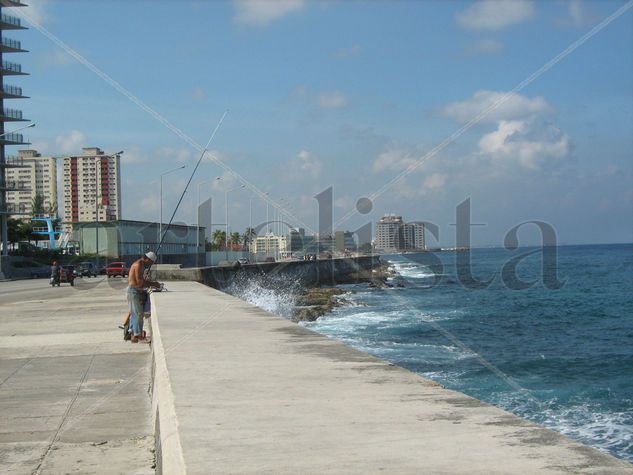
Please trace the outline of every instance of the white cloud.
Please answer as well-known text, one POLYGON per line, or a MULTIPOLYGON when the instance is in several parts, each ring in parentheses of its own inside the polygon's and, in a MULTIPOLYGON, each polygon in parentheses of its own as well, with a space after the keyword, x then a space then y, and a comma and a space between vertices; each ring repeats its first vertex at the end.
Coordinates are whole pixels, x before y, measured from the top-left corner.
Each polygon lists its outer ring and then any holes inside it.
POLYGON ((307 150, 301 150, 297 155, 289 160, 283 165, 281 171, 281 179, 285 181, 297 180, 306 177, 314 179, 321 175, 322 165, 321 161, 314 157, 307 150))
POLYGON ((482 122, 496 122, 500 120, 512 120, 523 119, 552 112, 553 108, 543 97, 539 96, 532 99, 519 94, 510 92, 481 90, 474 93, 472 97, 464 101, 451 103, 442 109, 441 113, 445 116, 462 123, 466 123, 493 105, 498 104, 494 109, 490 110, 482 122))
POLYGON ((311 156, 309 152, 305 150, 301 150, 294 161, 294 163, 298 166, 298 170, 302 173, 306 173, 312 177, 317 177, 320 175, 322 166, 321 162, 317 159, 311 156))
POLYGON ((584 14, 581 1, 579 0, 572 0, 568 2, 568 13, 573 25, 578 26, 582 26, 584 23, 584 14))
POLYGON ((503 43, 492 39, 483 39, 467 46, 464 51, 466 55, 488 55, 497 54, 503 51, 504 47, 503 43))
POLYGON ((562 159, 570 154, 571 146, 570 138, 553 125, 554 107, 541 96, 531 98, 515 93, 507 93, 500 91, 478 91, 470 98, 464 101, 452 103, 442 109, 442 114, 461 123, 466 123, 494 104, 500 104, 479 122, 488 127, 494 124, 494 129, 481 136, 478 142, 478 156, 490 158, 496 165, 517 165, 525 169, 536 170, 552 159, 562 159))
POLYGON ((495 161, 516 161, 523 169, 538 170, 547 161, 553 159, 560 159, 566 157, 570 150, 570 139, 554 126, 541 127, 537 124, 527 121, 500 121, 496 130, 482 136, 478 144, 481 153, 488 155, 495 161))
POLYGON ((593 23, 598 20, 597 16, 586 8, 586 4, 580 0, 567 0, 567 17, 560 21, 561 26, 570 26, 578 28, 584 27, 593 23))
MULTIPOLYGON (((158 212, 160 208, 160 203, 159 194, 145 194, 138 202, 138 207, 135 207, 134 211, 137 213, 141 213, 145 220, 149 216, 155 216, 158 212)), ((140 218, 139 216, 135 216, 136 220, 140 218)), ((156 217, 152 219, 158 220, 158 218, 156 217)))
POLYGON ((344 59, 349 57, 358 55, 361 51, 361 47, 359 44, 355 44, 348 48, 342 48, 337 51, 334 55, 335 58, 340 59, 344 59))
POLYGON ((349 101, 345 94, 339 91, 323 91, 319 93, 311 90, 305 85, 299 85, 290 92, 288 99, 299 104, 305 104, 316 109, 323 109, 332 110, 344 108, 349 105, 349 101))
POLYGON ((45 60, 47 64, 59 66, 64 66, 73 63, 73 59, 70 55, 65 52, 61 50, 53 50, 46 53, 45 60))
POLYGON ((150 157, 145 153, 141 150, 139 146, 136 145, 131 147, 124 151, 122 158, 123 162, 127 164, 139 164, 146 163, 150 161, 150 157))
POLYGON ((335 199, 333 203, 334 207, 339 208, 344 210, 348 210, 353 209, 354 205, 355 207, 356 201, 352 197, 348 195, 344 195, 335 199))
POLYGON ((10 8, 3 10, 12 15, 22 18, 29 17, 39 24, 45 23, 48 18, 46 11, 46 6, 49 0, 27 0, 28 7, 10 8))
POLYGON ((336 91, 332 92, 325 92, 320 94, 317 99, 317 102, 320 108, 327 109, 335 109, 342 108, 348 105, 348 101, 344 94, 336 91))
POLYGON ((402 171, 413 165, 416 161, 409 150, 397 149, 390 149, 380 154, 377 159, 373 162, 372 166, 374 172, 382 172, 386 170, 398 171, 402 171))
POLYGON ((213 190, 218 190, 223 191, 231 189, 239 185, 234 175, 226 171, 218 177, 212 178, 214 177, 209 178, 211 186, 213 190))
POLYGON ((531 19, 534 15, 534 10, 533 3, 528 0, 481 0, 471 6, 457 15, 457 23, 464 28, 472 30, 499 30, 512 25, 531 19))
POLYGON ((81 132, 77 130, 73 130, 66 136, 61 135, 56 137, 55 141, 58 149, 61 153, 65 154, 74 153, 79 153, 81 148, 85 146, 86 140, 86 136, 81 132))
POLYGON ((204 89, 200 87, 196 87, 191 91, 190 95, 193 99, 197 100, 201 100, 206 98, 207 97, 207 93, 204 89))
POLYGON ((423 184, 423 189, 430 191, 435 191, 443 188, 446 181, 447 175, 440 173, 434 173, 426 178, 423 184))
POLYGON ((265 26, 303 8, 304 4, 304 0, 234 0, 233 3, 236 10, 235 21, 240 24, 255 26, 265 26))
POLYGON ((192 152, 188 149, 182 148, 178 148, 164 147, 159 149, 156 153, 158 158, 162 160, 169 161, 177 162, 179 164, 183 164, 189 162, 193 157, 192 152))

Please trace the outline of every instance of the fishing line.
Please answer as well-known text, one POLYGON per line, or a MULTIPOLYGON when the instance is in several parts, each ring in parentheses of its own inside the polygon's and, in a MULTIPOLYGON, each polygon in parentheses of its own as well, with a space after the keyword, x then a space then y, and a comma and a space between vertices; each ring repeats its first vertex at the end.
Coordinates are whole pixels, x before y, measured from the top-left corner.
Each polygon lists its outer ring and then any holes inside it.
MULTIPOLYGON (((228 108, 223 114, 215 128, 202 152, 186 185, 181 195, 164 232, 161 236, 160 241, 156 250, 156 254, 159 255, 164 239, 166 235, 169 230, 175 216, 191 182, 205 154, 208 150, 208 148, 216 133, 223 122, 225 117, 228 112, 228 108)), ((199 232, 199 228, 197 228, 195 232, 199 232)), ((197 248, 195 252, 198 252, 197 248)))

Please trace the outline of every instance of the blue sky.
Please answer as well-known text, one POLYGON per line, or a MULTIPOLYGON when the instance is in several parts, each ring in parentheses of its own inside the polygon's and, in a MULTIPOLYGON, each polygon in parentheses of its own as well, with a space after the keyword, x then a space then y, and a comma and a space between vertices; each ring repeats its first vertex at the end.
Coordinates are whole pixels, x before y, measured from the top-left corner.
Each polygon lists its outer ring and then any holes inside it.
MULTIPOLYGON (((214 197, 214 214, 223 218, 225 190, 248 181, 247 187, 230 192, 230 227, 242 231, 248 225, 250 201, 255 224, 265 219, 266 206, 260 195, 265 192, 310 229, 317 229, 317 203, 314 196, 331 185, 334 190, 334 217, 339 229, 354 230, 388 212, 402 214, 405 220, 426 220, 440 225, 440 244, 451 245, 454 239, 455 206, 470 197, 474 222, 484 224, 473 229, 473 245, 500 245, 507 230, 528 219, 552 223, 562 243, 633 242, 633 7, 625 11, 556 64, 515 93, 511 90, 627 3, 623 1, 357 1, 185 1, 30 1, 30 8, 18 9, 36 22, 28 31, 9 33, 31 52, 14 56, 31 75, 8 82, 22 87, 31 99, 12 103, 38 124, 27 136, 42 154, 77 153, 81 146, 97 146, 107 151, 122 150, 123 218, 150 220, 159 219, 159 174, 185 163, 187 168, 164 177, 164 214, 171 213, 199 155, 193 146, 50 40, 56 37, 197 143, 205 145, 224 110, 230 110, 210 148, 236 175, 205 158, 175 219, 195 223, 196 183, 223 177, 200 187, 202 198, 214 197), (428 153, 483 110, 501 100, 501 104, 432 157, 428 153), (372 213, 350 215, 359 197, 374 196, 372 213), (392 185, 377 197, 374 193, 388 183, 392 185), (415 169, 394 180, 410 166, 415 169)), ((538 235, 528 228, 520 234, 525 244, 534 242, 538 235)))

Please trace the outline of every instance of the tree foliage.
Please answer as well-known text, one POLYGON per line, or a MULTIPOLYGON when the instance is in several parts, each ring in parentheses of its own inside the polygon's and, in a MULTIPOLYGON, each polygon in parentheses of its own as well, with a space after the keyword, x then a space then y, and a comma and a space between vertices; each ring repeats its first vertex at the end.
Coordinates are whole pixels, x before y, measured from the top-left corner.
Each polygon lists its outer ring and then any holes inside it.
POLYGON ((45 207, 44 202, 44 197, 41 193, 36 193, 32 200, 32 207, 31 205, 32 210, 31 214, 34 218, 34 216, 47 214, 47 212, 50 208, 45 207))
POLYGON ((212 245, 214 248, 214 250, 222 250, 225 248, 226 238, 226 232, 218 229, 213 232, 212 239, 212 245))

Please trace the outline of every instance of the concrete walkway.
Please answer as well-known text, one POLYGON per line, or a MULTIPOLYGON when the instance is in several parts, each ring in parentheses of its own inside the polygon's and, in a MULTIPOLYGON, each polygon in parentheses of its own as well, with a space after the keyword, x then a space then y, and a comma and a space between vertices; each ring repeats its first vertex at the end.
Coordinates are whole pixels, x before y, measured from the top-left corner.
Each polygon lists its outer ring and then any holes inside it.
POLYGON ((258 309, 242 301, 196 283, 170 282, 166 293, 152 294, 155 368, 154 402, 159 411, 162 456, 159 461, 165 473, 347 473, 402 473, 483 474, 502 473, 541 474, 568 473, 633 474, 633 466, 457 392, 450 391, 415 374, 372 357, 258 309))
POLYGON ((152 473, 154 443, 148 391, 150 380, 150 345, 132 345, 122 340, 122 332, 116 328, 127 311, 124 291, 125 281, 100 279, 77 279, 75 287, 50 288, 47 279, 7 282, 0 283, 0 472, 4 474, 117 473, 144 474, 152 473))

